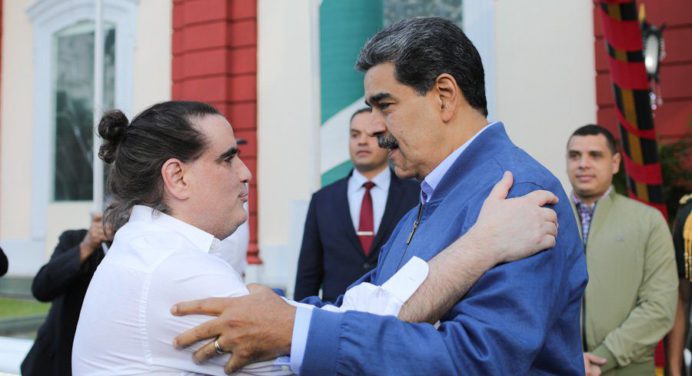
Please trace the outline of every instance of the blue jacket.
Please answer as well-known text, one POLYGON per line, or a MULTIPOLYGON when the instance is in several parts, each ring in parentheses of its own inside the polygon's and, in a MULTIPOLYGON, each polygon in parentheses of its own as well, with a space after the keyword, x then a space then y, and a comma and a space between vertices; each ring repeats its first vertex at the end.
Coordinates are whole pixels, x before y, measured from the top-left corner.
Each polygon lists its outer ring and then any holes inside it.
MULTIPOLYGON (((556 247, 522 260, 497 266, 485 273, 468 292, 442 319, 438 330, 429 324, 415 324, 402 322, 391 316, 384 317, 360 312, 337 313, 318 310, 313 311, 302 370, 302 375, 403 375, 510 375, 584 375, 579 324, 580 304, 587 281, 587 273, 582 244, 568 199, 559 182, 550 172, 509 140, 500 122, 488 128, 475 139, 455 162, 437 187, 431 201, 424 207, 421 222, 409 246, 405 244, 417 214, 412 209, 399 223, 388 242, 382 248, 378 267, 355 283, 366 281, 379 285, 393 275, 397 269, 413 256, 428 260, 466 232, 475 223, 484 199, 506 170, 513 172, 515 181, 509 195, 514 198, 539 189, 551 190, 561 200, 554 208, 558 214, 559 230, 556 247)), ((310 303, 321 305, 317 299, 306 299, 310 303)))

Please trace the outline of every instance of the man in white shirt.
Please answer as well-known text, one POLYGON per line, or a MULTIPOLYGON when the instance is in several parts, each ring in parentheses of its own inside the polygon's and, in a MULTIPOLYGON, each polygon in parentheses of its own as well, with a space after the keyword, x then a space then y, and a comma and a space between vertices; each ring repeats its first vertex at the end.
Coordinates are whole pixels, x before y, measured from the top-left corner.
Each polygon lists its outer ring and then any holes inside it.
POLYGON ((347 287, 376 266, 380 248, 387 241, 395 226, 403 215, 418 203, 419 185, 412 180, 400 179, 388 169, 387 150, 378 146, 376 137, 367 134, 366 130, 372 118, 370 108, 361 108, 352 115, 349 128, 349 155, 354 168, 347 176, 324 187, 312 196, 306 218, 293 298, 298 301, 310 296, 315 296, 322 289, 322 300, 333 302, 346 291, 347 287))
MULTIPOLYGON (((98 127, 104 143, 99 156, 111 165, 109 186, 116 202, 106 210, 106 220, 117 229, 113 244, 93 278, 86 295, 76 333, 73 351, 73 373, 78 374, 222 374, 222 363, 198 365, 193 362, 189 353, 173 349, 169 344, 178 332, 205 320, 202 316, 180 319, 169 314, 169 306, 183 297, 194 298, 210 294, 216 296, 237 296, 249 293, 240 276, 222 257, 223 246, 219 240, 227 238, 246 218, 245 204, 248 198, 247 183, 252 175, 237 155, 237 145, 230 125, 213 107, 204 104, 189 102, 165 102, 147 109, 130 123, 120 111, 106 114, 98 127), (123 213, 132 211, 129 220, 123 226, 123 213)), ((241 374, 291 374, 270 362, 246 368, 241 374)))
MULTIPOLYGON (((161 375, 200 374, 221 375, 229 356, 225 355, 205 364, 193 363, 192 351, 199 348, 176 349, 171 346, 174 336, 207 320, 207 316, 195 315, 176 317, 169 312, 175 302, 213 296, 226 298, 248 294, 238 273, 220 257, 220 239, 226 239, 248 217, 243 207, 248 198, 247 184, 252 176, 238 155, 237 144, 230 124, 211 106, 194 102, 166 102, 152 106, 130 122, 119 110, 106 114, 99 124, 99 133, 104 140, 99 156, 110 166, 109 188, 115 201, 106 211, 104 220, 116 230, 113 244, 93 278, 86 295, 76 333, 72 359, 74 375, 153 374, 161 375)), ((556 230, 553 210, 539 207, 556 199, 550 193, 534 194, 518 200, 504 200, 512 180, 506 177, 488 201, 488 214, 482 214, 476 229, 450 247, 450 264, 475 265, 472 270, 482 272, 497 263, 523 257, 549 246, 554 240, 556 230), (526 222, 520 233, 508 232, 501 228, 507 221, 526 222), (459 252, 468 249, 469 242, 488 246, 482 251, 459 252)), ((365 308, 369 312, 394 315, 427 276, 427 264, 420 262, 413 273, 395 276, 381 287, 364 284, 341 306, 352 309, 365 308), (381 303, 368 307, 372 301, 381 303)), ((282 360, 258 363, 239 370, 240 375, 291 374, 282 360)), ((421 312, 437 309, 448 299, 442 292, 438 301, 433 297, 428 305, 418 305, 421 312)), ((223 350, 217 341, 209 343, 216 354, 223 355, 223 350)), ((461 274, 463 283, 472 283, 477 276, 461 274)), ((288 352, 267 353, 267 360, 288 352)))

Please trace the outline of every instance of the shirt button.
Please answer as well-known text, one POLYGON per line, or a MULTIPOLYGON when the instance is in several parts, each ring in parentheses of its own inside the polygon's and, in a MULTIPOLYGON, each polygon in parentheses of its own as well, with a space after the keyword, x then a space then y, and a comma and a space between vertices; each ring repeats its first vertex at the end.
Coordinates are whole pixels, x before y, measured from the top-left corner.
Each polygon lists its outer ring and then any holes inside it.
POLYGON ((371 264, 366 262, 366 263, 363 264, 363 268, 366 269, 372 268, 371 267, 372 265, 371 264))

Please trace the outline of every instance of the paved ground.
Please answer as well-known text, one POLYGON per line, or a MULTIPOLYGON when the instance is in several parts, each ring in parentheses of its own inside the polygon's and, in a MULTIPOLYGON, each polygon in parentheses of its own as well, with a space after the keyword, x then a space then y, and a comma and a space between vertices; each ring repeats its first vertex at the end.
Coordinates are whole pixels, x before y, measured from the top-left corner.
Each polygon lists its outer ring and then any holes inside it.
MULTIPOLYGON (((44 321, 45 315, 40 317, 30 317, 19 319, 17 325, 13 325, 12 320, 0 320, 0 329, 4 328, 3 335, 9 335, 4 337, 0 335, 0 376, 19 375, 20 371, 19 366, 32 345, 35 336, 36 328, 44 321), (9 330, 9 326, 15 326, 16 330, 9 330)), ((31 278, 9 277, 4 277, 0 279, 0 296, 18 298, 33 298, 31 294, 31 278)))
POLYGON ((33 340, 28 339, 4 337, 0 337, 0 376, 9 375, 18 375, 20 372, 19 366, 33 344, 33 340))

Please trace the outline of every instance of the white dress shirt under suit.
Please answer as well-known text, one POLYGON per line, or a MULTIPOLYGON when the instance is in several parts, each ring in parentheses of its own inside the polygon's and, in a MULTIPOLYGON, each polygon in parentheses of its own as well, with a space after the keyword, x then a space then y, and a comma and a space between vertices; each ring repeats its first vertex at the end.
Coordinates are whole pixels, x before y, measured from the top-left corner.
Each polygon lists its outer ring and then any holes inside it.
MULTIPOLYGON (((391 170, 386 168, 371 180, 376 185, 370 190, 373 206, 374 233, 377 234, 385 210, 391 179, 391 170)), ((354 228, 358 232, 359 226, 360 212, 365 189, 362 185, 369 180, 359 172, 354 169, 348 182, 347 191, 347 196, 349 205, 349 209, 354 228)))

